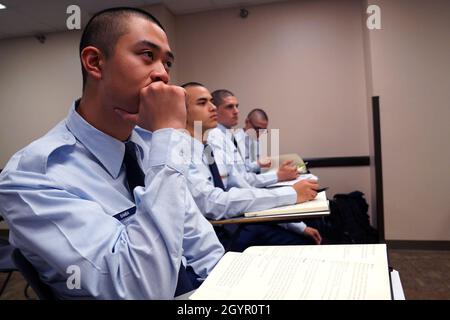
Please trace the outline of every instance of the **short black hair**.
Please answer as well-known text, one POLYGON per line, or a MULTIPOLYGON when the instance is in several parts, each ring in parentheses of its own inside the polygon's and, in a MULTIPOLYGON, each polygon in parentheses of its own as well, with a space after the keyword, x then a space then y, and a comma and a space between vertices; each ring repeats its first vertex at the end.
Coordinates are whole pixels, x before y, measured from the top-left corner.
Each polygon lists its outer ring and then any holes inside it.
POLYGON ((248 119, 249 119, 255 115, 259 116, 265 120, 265 121, 269 121, 268 118, 267 114, 264 110, 259 108, 255 108, 248 113, 247 118, 248 119))
POLYGON ((128 27, 126 21, 127 18, 134 16, 143 18, 158 25, 161 29, 165 31, 160 22, 151 14, 141 9, 130 7, 116 7, 103 10, 96 13, 92 16, 84 28, 81 38, 79 47, 79 51, 83 80, 83 90, 85 86, 87 78, 87 74, 81 61, 81 53, 83 49, 89 46, 93 46, 101 50, 106 57, 109 57, 113 52, 118 39, 123 35, 127 33, 128 27))
POLYGON ((229 96, 235 96, 232 92, 226 89, 218 89, 211 93, 213 100, 213 104, 218 107, 218 106, 222 104, 224 99, 229 96))
POLYGON ((198 82, 188 82, 186 83, 185 83, 179 86, 183 87, 181 88, 194 87, 198 86, 202 87, 206 87, 204 85, 198 82))

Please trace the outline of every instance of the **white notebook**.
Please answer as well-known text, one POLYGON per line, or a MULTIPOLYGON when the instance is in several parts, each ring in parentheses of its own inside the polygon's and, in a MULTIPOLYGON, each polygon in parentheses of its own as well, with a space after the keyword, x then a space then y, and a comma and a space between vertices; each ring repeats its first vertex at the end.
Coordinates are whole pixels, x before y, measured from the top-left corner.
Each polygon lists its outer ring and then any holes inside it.
POLYGON ((307 213, 318 212, 329 211, 329 202, 327 199, 325 190, 318 193, 315 199, 310 201, 298 204, 286 206, 278 207, 266 210, 250 212, 244 213, 245 217, 265 216, 272 215, 278 215, 300 213, 307 213))
POLYGON ((303 180, 314 180, 318 181, 319 179, 318 177, 312 174, 300 174, 296 179, 285 181, 279 182, 266 186, 266 188, 272 188, 288 186, 292 186, 296 183, 303 180))
POLYGON ((293 246, 266 246, 250 247, 241 253, 227 252, 203 283, 189 298, 195 300, 288 300, 367 300, 383 300, 392 299, 387 257, 386 244, 364 244, 362 245, 315 245, 293 246))

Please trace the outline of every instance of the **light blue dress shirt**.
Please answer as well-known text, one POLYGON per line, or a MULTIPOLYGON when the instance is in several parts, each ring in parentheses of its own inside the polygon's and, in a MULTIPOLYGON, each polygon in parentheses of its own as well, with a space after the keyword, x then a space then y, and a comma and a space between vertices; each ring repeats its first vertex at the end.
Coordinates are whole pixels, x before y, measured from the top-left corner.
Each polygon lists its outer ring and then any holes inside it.
MULTIPOLYGON (((295 190, 290 187, 267 189, 260 189, 248 186, 247 188, 240 188, 232 187, 225 192, 220 188, 214 187, 212 175, 209 167, 209 163, 212 159, 209 160, 203 149, 204 145, 194 138, 193 143, 192 161, 187 178, 189 188, 193 197, 202 213, 209 219, 215 220, 232 218, 243 214, 244 212, 262 210, 285 205, 291 205, 296 203, 297 196, 295 190)), ((229 177, 229 181, 239 180, 240 176, 235 177, 232 171, 229 177)))
POLYGON ((234 135, 236 139, 240 154, 244 157, 244 163, 247 171, 257 173, 261 173, 261 168, 257 161, 259 158, 259 141, 251 137, 243 129, 239 129, 235 131, 234 135))
POLYGON ((68 116, 47 134, 15 154, 0 175, 0 209, 10 227, 10 240, 13 245, 19 247, 40 273, 42 279, 52 287, 61 298, 138 299, 170 299, 174 297, 180 263, 192 267, 201 278, 205 278, 225 252, 210 224, 199 211, 188 189, 185 176, 190 162, 189 150, 192 138, 172 129, 162 129, 151 134, 151 141, 144 141, 135 130, 129 139, 137 145, 138 160, 145 174, 145 187, 134 188, 135 204, 126 182, 125 171, 122 164, 125 147, 123 143, 95 129, 78 114, 73 104, 68 116), (66 282, 71 274, 66 272, 71 265, 79 268, 81 288, 70 289, 66 282))
POLYGON ((216 127, 208 132, 207 142, 212 148, 220 174, 224 177, 224 183, 226 188, 228 189, 234 185, 228 184, 228 177, 231 172, 238 172, 251 186, 261 188, 277 182, 278 180, 276 172, 269 172, 261 174, 257 174, 253 172, 248 172, 245 165, 244 156, 240 154, 239 149, 235 147, 232 138, 233 138, 231 130, 226 128, 220 124, 216 127))
MULTIPOLYGON (((231 170, 228 180, 229 184, 234 186, 225 191, 214 186, 212 175, 208 165, 210 160, 204 152, 204 145, 197 140, 193 139, 193 145, 191 149, 192 161, 187 178, 189 188, 193 197, 201 212, 210 220, 228 219, 241 215, 245 212, 263 210, 286 205, 291 205, 296 203, 297 197, 295 190, 291 187, 287 187, 268 189, 251 187, 242 177, 239 173, 235 174, 231 170)), ((279 225, 285 228, 303 235, 306 224, 302 222, 297 223, 283 223, 279 225)))
MULTIPOLYGON (((276 173, 271 173, 257 174, 247 171, 243 158, 232 141, 231 131, 220 124, 215 128, 210 130, 207 138, 207 142, 213 150, 215 159, 221 175, 226 175, 226 185, 227 191, 234 187, 237 188, 250 188, 255 187, 260 188, 273 183, 277 182, 277 178, 276 173)), ((296 223, 288 223, 280 224, 280 226, 292 231, 303 234, 307 226, 303 221, 296 223)), ((266 200, 271 203, 270 208, 279 206, 274 198, 271 198, 266 200)), ((199 203, 196 192, 192 191, 197 203, 199 203)), ((296 202, 296 200, 290 200, 292 204, 296 202)), ((198 205, 203 210, 202 205, 198 205)))

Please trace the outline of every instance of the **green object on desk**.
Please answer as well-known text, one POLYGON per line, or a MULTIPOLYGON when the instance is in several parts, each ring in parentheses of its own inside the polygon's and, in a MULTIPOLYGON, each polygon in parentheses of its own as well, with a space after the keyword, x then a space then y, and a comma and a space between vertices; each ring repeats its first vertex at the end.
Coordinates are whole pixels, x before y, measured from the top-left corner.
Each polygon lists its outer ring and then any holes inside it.
POLYGON ((298 171, 301 173, 307 173, 307 169, 305 164, 303 163, 299 163, 298 165, 297 163, 298 171))

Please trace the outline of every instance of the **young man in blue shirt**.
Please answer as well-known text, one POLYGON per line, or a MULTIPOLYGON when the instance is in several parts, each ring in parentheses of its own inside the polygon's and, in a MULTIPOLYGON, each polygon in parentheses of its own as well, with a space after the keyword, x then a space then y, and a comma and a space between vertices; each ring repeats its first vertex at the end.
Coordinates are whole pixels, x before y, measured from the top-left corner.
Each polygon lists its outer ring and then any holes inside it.
MULTIPOLYGON (((187 179, 190 190, 200 210, 208 219, 217 220, 231 218, 241 215, 245 212, 250 211, 262 210, 284 205, 290 205, 314 199, 318 185, 315 180, 303 180, 290 187, 277 188, 273 189, 255 188, 247 184, 243 179, 240 173, 229 169, 228 184, 227 188, 223 183, 215 163, 215 156, 207 144, 204 145, 209 132, 217 126, 217 108, 212 102, 212 98, 207 88, 200 83, 193 82, 182 85, 187 92, 187 128, 191 136, 195 137, 191 150, 192 154, 192 162, 187 179)), ((229 235, 222 228, 216 229, 220 239, 231 251, 241 251, 250 246, 257 245, 320 244, 321 238, 319 231, 315 228, 309 227, 303 222, 297 223, 273 224, 264 225, 260 224, 250 224, 243 227, 238 237, 230 246, 229 235)))
POLYGON ((192 283, 205 278, 225 252, 211 226, 199 211, 187 187, 185 177, 189 163, 188 152, 192 138, 177 131, 186 125, 185 91, 181 88, 169 84, 169 71, 174 59, 166 34, 159 22, 145 11, 129 8, 116 8, 103 11, 95 15, 85 27, 80 44, 80 56, 83 73, 83 93, 81 99, 73 103, 67 117, 48 133, 15 154, 0 175, 0 209, 10 228, 10 242, 19 248, 59 298, 134 299, 169 299, 195 287, 192 283), (68 270, 79 270, 80 287, 67 286, 68 270), (135 129, 136 124, 151 132, 151 143, 145 142, 135 129))
POLYGON ((259 108, 255 108, 249 112, 245 120, 245 127, 235 130, 235 135, 237 143, 237 147, 244 158, 244 161, 247 171, 257 173, 261 173, 261 169, 266 168, 270 168, 272 163, 270 157, 266 157, 261 154, 261 135, 267 133, 268 122, 269 120, 265 111, 259 108))

